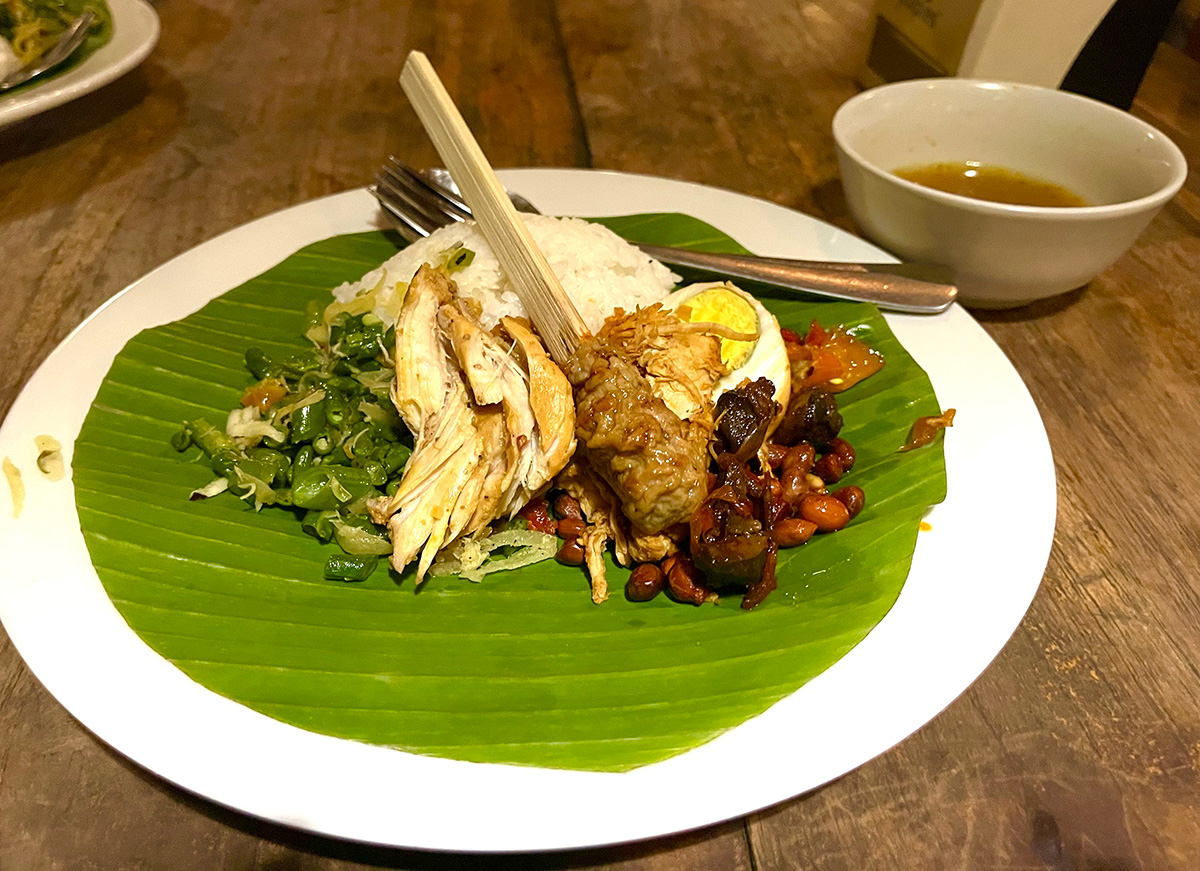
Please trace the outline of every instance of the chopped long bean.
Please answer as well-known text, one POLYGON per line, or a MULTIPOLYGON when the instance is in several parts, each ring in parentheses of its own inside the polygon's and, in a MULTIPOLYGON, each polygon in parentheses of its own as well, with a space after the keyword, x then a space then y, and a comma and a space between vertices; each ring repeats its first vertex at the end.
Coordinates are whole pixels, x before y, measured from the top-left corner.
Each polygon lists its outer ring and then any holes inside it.
POLYGON ((335 509, 367 494, 371 487, 369 476, 364 470, 350 466, 335 466, 323 465, 308 467, 294 476, 292 490, 293 504, 300 508, 320 510, 335 509))
POLYGON ((291 420, 291 438, 293 443, 311 442, 317 436, 323 432, 326 426, 326 400, 323 399, 315 403, 301 407, 292 413, 291 420))
POLYGON ((179 452, 198 446, 218 477, 227 478, 229 491, 257 507, 281 505, 295 513, 303 531, 324 543, 336 542, 346 554, 330 558, 324 577, 344 581, 364 581, 391 547, 385 529, 373 523, 367 512, 368 502, 395 494, 413 444, 388 396, 393 376, 389 353, 395 342, 395 332, 370 313, 355 316, 339 315, 327 324, 319 308, 312 309, 307 335, 317 344, 313 350, 281 355, 253 346, 243 354, 247 369, 255 380, 242 392, 242 408, 230 413, 226 431, 204 418, 187 422, 170 440, 179 452))
POLYGON ((378 563, 378 557, 373 555, 336 555, 329 558, 324 569, 324 577, 330 580, 353 581, 364 581, 373 573, 378 563))
POLYGON ((328 542, 333 538, 335 530, 332 521, 337 515, 337 511, 322 511, 310 510, 305 513, 302 522, 303 531, 323 542, 328 542))

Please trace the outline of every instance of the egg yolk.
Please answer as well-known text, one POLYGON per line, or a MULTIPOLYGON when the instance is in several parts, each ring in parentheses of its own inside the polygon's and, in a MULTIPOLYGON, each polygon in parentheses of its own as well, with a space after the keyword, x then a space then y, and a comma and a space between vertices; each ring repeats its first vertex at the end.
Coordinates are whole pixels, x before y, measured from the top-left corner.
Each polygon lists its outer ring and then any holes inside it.
MULTIPOLYGON (((697 323, 713 323, 720 324, 740 333, 760 335, 758 313, 750 303, 736 293, 721 287, 714 287, 701 292, 678 307, 677 313, 682 320, 697 323)), ((721 353, 722 361, 730 371, 735 371, 745 364, 753 352, 758 340, 744 341, 721 338, 721 353)))

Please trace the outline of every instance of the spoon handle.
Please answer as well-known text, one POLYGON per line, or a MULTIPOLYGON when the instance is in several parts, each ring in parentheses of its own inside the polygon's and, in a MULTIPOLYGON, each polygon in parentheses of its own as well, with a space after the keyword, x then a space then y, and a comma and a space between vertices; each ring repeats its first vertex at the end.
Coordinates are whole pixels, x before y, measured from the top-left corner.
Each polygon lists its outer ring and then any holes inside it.
POLYGON ((835 264, 731 254, 720 254, 649 245, 638 245, 643 252, 666 264, 720 273, 739 278, 767 283, 788 289, 848 300, 874 303, 882 309, 908 313, 934 313, 943 311, 954 302, 958 292, 947 271, 923 264, 863 264, 857 263, 835 264))

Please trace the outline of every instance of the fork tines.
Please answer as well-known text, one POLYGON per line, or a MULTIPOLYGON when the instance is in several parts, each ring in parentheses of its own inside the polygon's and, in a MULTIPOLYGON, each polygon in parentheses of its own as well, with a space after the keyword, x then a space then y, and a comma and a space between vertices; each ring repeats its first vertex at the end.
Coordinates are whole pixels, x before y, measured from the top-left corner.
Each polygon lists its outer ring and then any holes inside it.
POLYGON ((389 156, 387 163, 384 168, 389 174, 402 178, 409 188, 449 215, 456 215, 462 219, 472 219, 471 210, 457 192, 432 181, 421 172, 400 161, 393 156, 389 156))
POLYGON ((370 190, 379 202, 385 208, 401 222, 401 230, 411 241, 428 235, 436 229, 461 219, 434 205, 428 195, 414 186, 408 177, 385 166, 375 176, 375 184, 370 190))

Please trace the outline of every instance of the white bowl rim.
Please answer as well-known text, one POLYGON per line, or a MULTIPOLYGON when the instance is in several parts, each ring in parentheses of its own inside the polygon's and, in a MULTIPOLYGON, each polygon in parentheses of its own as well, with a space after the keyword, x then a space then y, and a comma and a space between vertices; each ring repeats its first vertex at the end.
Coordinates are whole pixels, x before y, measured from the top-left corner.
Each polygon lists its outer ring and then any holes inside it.
POLYGON ((938 202, 983 214, 1021 216, 1036 219, 1058 220, 1068 217, 1074 220, 1095 221, 1135 213, 1163 205, 1177 194, 1188 177, 1188 162, 1177 144, 1160 130, 1142 119, 1098 100, 1058 89, 1022 83, 952 77, 903 80, 869 88, 846 100, 835 112, 832 122, 832 132, 836 145, 861 167, 882 180, 938 202), (1030 206, 995 202, 942 191, 904 179, 890 171, 882 169, 846 143, 841 129, 847 114, 857 106, 887 90, 916 90, 930 88, 953 90, 1027 90, 1057 95, 1051 98, 1088 104, 1095 111, 1121 117, 1121 123, 1132 123, 1163 144, 1175 170, 1167 183, 1152 193, 1132 200, 1092 206, 1030 206))

